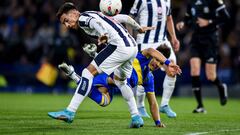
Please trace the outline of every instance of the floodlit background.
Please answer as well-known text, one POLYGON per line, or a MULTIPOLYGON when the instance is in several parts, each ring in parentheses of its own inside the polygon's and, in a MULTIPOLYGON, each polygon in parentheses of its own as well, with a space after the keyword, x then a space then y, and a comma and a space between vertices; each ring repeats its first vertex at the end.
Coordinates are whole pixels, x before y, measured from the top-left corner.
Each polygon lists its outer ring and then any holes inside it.
MULTIPOLYGON (((91 59, 82 49, 79 45, 80 41, 76 32, 66 30, 59 22, 55 16, 57 9, 64 1, 62 0, 1 0, 0 5, 0 92, 25 92, 30 93, 34 92, 41 93, 64 93, 73 92, 75 85, 57 69, 57 65, 64 61, 73 65, 78 73, 81 74, 81 70, 88 65, 91 59)), ((230 97, 240 97, 240 24, 240 0, 224 0, 231 15, 230 21, 224 25, 220 32, 219 49, 220 52, 219 57, 220 59, 219 64, 218 75, 221 80, 229 85, 229 89, 230 97)), ((191 96, 191 83, 189 63, 189 42, 192 31, 185 31, 177 34, 178 38, 181 42, 181 47, 180 51, 177 55, 179 64, 183 70, 183 74, 179 76, 176 85, 175 96, 191 96)), ((186 6, 186 0, 172 0, 172 14, 175 22, 180 21, 184 14, 186 6)), ((71 2, 75 3, 81 12, 89 10, 99 10, 98 6, 99 0, 72 0, 71 2)), ((202 77, 204 87, 203 91, 206 96, 217 96, 217 92, 210 89, 217 89, 206 80, 203 72, 202 77)), ((165 74, 160 71, 154 72, 156 83, 156 88, 157 94, 161 94, 162 81, 165 74)), ((128 14, 134 0, 122 0, 123 4, 123 9, 121 13, 128 14)))

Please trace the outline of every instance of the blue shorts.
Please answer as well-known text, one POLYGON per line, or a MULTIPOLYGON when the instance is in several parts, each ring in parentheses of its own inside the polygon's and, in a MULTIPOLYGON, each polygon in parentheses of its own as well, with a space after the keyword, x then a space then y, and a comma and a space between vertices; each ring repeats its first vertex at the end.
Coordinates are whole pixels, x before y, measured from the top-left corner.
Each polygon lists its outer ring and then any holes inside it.
POLYGON ((94 101, 101 106, 106 106, 110 104, 112 100, 113 94, 112 86, 111 88, 108 84, 107 78, 108 80, 108 75, 104 73, 103 73, 101 74, 100 74, 95 77, 94 77, 92 86, 90 94, 88 95, 90 99, 91 98, 94 101), (108 89, 108 92, 110 96, 110 98, 103 93, 102 93, 97 89, 100 87, 104 87, 108 89))

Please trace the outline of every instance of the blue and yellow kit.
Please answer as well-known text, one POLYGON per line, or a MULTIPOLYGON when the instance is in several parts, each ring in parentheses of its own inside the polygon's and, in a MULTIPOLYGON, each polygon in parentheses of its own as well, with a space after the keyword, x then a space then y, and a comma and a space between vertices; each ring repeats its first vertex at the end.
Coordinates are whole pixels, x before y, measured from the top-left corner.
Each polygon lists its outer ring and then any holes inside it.
POLYGON ((108 83, 108 77, 110 76, 106 75, 108 74, 102 73, 100 74, 95 77, 94 77, 91 91, 88 96, 94 101, 101 106, 105 106, 109 105, 112 100, 113 92, 113 90, 114 86, 110 86, 108 83), (105 95, 107 94, 102 93, 99 91, 99 87, 105 87, 107 90, 109 94, 109 96, 105 95))
POLYGON ((133 64, 133 71, 131 76, 128 81, 131 86, 134 87, 138 85, 142 85, 144 88, 146 93, 150 93, 154 94, 154 79, 153 75, 150 70, 149 68, 149 64, 151 60, 152 59, 145 56, 140 52, 138 52, 137 57, 134 59, 133 64))
MULTIPOLYGON (((151 60, 151 58, 148 58, 145 56, 140 52, 139 52, 134 60, 133 65, 133 70, 130 78, 127 79, 128 83, 132 88, 138 85, 142 85, 144 88, 146 93, 154 94, 154 79, 153 75, 150 70, 148 66, 151 60)), ((108 83, 108 75, 104 73, 102 73, 93 78, 92 90, 88 96, 94 101, 101 106, 107 106, 112 101, 113 93, 114 89, 119 89, 115 86, 110 86, 108 83), (110 97, 110 98, 103 93, 102 94, 99 90, 99 87, 104 87, 108 90, 110 97)))

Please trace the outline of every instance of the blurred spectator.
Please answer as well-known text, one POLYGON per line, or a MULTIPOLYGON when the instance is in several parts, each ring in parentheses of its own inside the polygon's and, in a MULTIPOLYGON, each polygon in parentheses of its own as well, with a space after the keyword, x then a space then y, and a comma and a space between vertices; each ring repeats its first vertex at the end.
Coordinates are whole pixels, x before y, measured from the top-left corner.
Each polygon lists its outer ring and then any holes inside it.
MULTIPOLYGON (((58 8, 63 2, 69 1, 75 3, 81 12, 88 10, 99 10, 98 6, 99 0, 60 0, 56 1, 52 0, 2 0, 0 3, 0 67, 3 67, 2 64, 9 64, 10 67, 19 64, 23 66, 34 66, 39 68, 39 65, 44 61, 48 61, 54 66, 64 61, 71 63, 73 65, 79 65, 83 66, 88 64, 91 58, 83 52, 80 44, 81 42, 76 34, 78 32, 72 31, 68 31, 60 24, 55 15, 58 8)), ((240 25, 240 0, 229 0, 225 1, 231 15, 231 20, 226 24, 221 33, 220 60, 219 71, 223 76, 221 77, 226 77, 226 73, 230 74, 229 76, 235 79, 230 79, 231 83, 239 83, 240 81, 240 25)), ((178 34, 178 37, 181 41, 180 51, 178 54, 179 59, 178 61, 182 68, 189 70, 189 53, 188 46, 191 35, 191 31, 186 30, 178 34)), ((184 16, 187 0, 172 0, 172 13, 175 23, 179 21, 184 16)), ((134 0, 123 0, 123 8, 121 13, 125 13, 128 14, 134 0)), ((8 74, 8 71, 2 70, 0 73, 8 74)), ((29 70, 28 74, 35 74, 36 72, 29 70)))

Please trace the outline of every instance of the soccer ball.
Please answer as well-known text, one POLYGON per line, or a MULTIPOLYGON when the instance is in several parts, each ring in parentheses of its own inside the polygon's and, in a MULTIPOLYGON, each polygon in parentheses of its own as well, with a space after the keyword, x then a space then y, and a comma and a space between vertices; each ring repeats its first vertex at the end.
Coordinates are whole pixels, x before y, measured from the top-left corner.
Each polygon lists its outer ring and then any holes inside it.
POLYGON ((121 0, 100 0, 99 7, 101 12, 106 15, 108 16, 112 16, 116 15, 121 12, 122 7, 122 3, 121 0))

